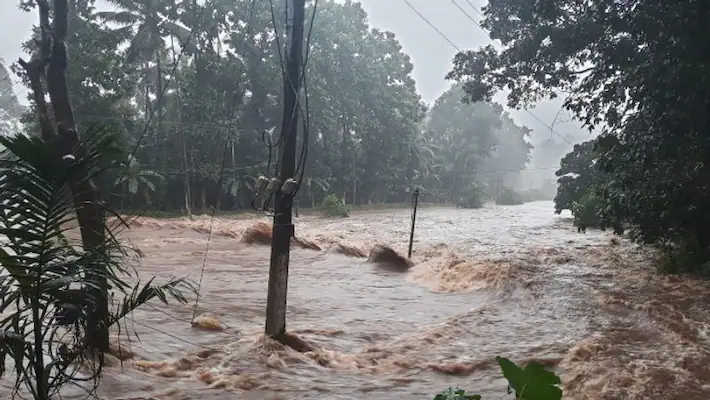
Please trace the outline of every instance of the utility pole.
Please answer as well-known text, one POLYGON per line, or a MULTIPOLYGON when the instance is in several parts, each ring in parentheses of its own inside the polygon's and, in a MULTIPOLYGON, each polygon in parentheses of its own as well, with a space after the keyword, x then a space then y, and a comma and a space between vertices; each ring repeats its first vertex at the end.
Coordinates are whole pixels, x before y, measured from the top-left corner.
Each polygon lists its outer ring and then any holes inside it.
POLYGON ((268 289, 265 331, 267 335, 277 340, 283 341, 286 330, 286 315, 288 274, 291 238, 294 234, 294 227, 292 220, 293 192, 285 189, 287 180, 294 178, 296 163, 296 147, 298 127, 298 117, 297 104, 299 99, 305 12, 305 0, 286 0, 287 16, 287 33, 290 41, 287 45, 285 57, 287 70, 284 75, 284 109, 281 134, 281 140, 278 168, 278 181, 285 186, 279 186, 275 194, 274 215, 268 289))

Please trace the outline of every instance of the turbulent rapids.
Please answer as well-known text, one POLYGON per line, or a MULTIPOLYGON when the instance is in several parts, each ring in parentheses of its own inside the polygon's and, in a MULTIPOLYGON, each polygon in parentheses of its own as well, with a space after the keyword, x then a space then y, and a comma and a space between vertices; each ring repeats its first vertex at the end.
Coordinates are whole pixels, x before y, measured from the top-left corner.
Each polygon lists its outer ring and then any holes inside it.
MULTIPOLYGON (((197 313, 203 314, 201 326, 191 326, 193 306, 151 304, 136 313, 126 326, 139 334, 139 341, 120 338, 123 362, 116 361, 101 383, 100 394, 110 399, 290 399, 313 398, 344 399, 432 398, 440 390, 457 385, 483 394, 485 398, 501 398, 507 389, 493 358, 499 355, 520 362, 535 360, 556 369, 563 378, 566 399, 710 399, 710 358, 708 332, 710 325, 710 285, 686 278, 657 276, 653 269, 650 252, 598 232, 578 234, 566 217, 553 215, 550 202, 536 202, 514 207, 492 206, 477 210, 426 208, 420 210, 412 266, 405 274, 367 263, 367 253, 379 243, 406 254, 409 210, 357 213, 349 219, 325 219, 309 216, 297 218, 297 237, 307 245, 293 246, 288 315, 289 330, 315 346, 312 352, 298 353, 262 338, 270 248, 243 240, 246 231, 266 218, 246 217, 215 220, 197 313)), ((145 276, 186 276, 199 280, 207 238, 208 218, 161 220, 143 218, 136 220, 126 236, 146 254, 138 271, 145 276)))

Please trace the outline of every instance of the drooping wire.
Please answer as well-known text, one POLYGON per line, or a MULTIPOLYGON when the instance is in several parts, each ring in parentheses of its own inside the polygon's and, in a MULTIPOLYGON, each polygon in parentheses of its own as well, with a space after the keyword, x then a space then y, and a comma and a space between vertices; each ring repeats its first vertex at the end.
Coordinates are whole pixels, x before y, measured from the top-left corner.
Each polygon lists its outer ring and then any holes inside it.
MULTIPOLYGON (((237 108, 236 105, 242 83, 242 76, 246 62, 242 60, 238 76, 238 83, 234 90, 234 94, 231 106, 231 111, 228 118, 229 124, 225 138, 217 184, 218 190, 221 190, 223 176, 226 165, 227 151, 234 123, 234 115, 237 108)), ((213 230, 215 217, 216 217, 217 208, 215 205, 212 209, 208 231, 208 236, 198 283, 197 287, 195 303, 193 308, 192 323, 197 316, 200 297, 201 288, 204 278, 204 273, 206 266, 213 230)), ((246 54, 248 42, 252 32, 251 27, 255 13, 256 0, 251 0, 249 15, 244 36, 242 55, 246 54)))
MULTIPOLYGON (((441 37, 457 51, 462 52, 463 50, 458 46, 435 25, 430 21, 408 0, 403 0, 406 5, 413 11, 441 37)), ((554 130, 553 127, 545 122, 529 109, 524 109, 525 112, 530 115, 546 128, 547 128, 554 134, 567 143, 571 145, 573 144, 561 134, 554 130)), ((464 11, 464 14, 474 21, 477 27, 481 29, 488 37, 492 41, 494 40, 490 37, 490 33, 485 29, 476 21, 471 18, 469 14, 464 11)), ((467 2, 480 14, 483 15, 471 2, 467 2)), ((451 1, 461 11, 462 11, 459 5, 453 0, 451 1)))
POLYGON ((302 77, 304 97, 304 102, 305 114, 302 119, 303 123, 303 136, 301 153, 294 176, 298 176, 296 187, 292 196, 292 199, 296 197, 301 187, 304 178, 309 146, 310 126, 310 115, 308 89, 308 83, 306 71, 309 59, 309 53, 310 43, 312 36, 314 23, 318 5, 318 0, 314 0, 314 4, 309 25, 309 29, 306 41, 306 52, 302 67, 302 77))
MULTIPOLYGON (((270 130, 262 130, 261 135, 261 139, 268 152, 268 160, 263 176, 258 179, 268 179, 265 177, 270 175, 270 171, 273 160, 273 149, 281 145, 282 139, 282 133, 280 133, 277 142, 273 143, 271 135, 275 129, 275 127, 270 130)), ((282 77, 285 77, 286 72, 285 68, 284 59, 281 48, 280 34, 276 17, 273 0, 269 0, 270 13, 272 25, 274 30, 274 34, 277 51, 282 77)), ((255 211, 263 213, 266 215, 274 214, 268 210, 268 206, 274 197, 274 193, 269 193, 262 201, 261 207, 255 204, 262 194, 258 191, 263 188, 257 188, 250 202, 250 204, 255 211)), ((276 174, 278 170, 278 163, 275 170, 276 174)), ((259 182, 256 183, 258 187, 259 182)))

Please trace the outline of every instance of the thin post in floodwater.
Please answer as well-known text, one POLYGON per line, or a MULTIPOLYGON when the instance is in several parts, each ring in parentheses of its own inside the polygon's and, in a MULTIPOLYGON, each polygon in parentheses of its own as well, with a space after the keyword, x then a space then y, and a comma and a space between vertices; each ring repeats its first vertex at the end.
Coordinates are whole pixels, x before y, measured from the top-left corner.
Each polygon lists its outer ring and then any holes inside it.
POLYGON ((418 204, 419 192, 420 194, 419 188, 416 188, 413 193, 413 197, 412 202, 413 206, 411 224, 409 243, 408 252, 408 258, 411 259, 412 255, 414 235, 416 218, 418 204))
POLYGON ((296 155, 299 112, 297 110, 301 79, 305 10, 305 0, 286 0, 287 14, 287 32, 290 40, 286 46, 286 72, 284 76, 284 110, 282 124, 278 179, 284 185, 276 190, 274 201, 274 215, 267 301, 265 332, 268 336, 277 340, 283 340, 286 333, 286 316, 288 273, 290 258, 290 243, 295 231, 292 218, 293 192, 285 190, 287 181, 292 180, 296 171, 296 155))

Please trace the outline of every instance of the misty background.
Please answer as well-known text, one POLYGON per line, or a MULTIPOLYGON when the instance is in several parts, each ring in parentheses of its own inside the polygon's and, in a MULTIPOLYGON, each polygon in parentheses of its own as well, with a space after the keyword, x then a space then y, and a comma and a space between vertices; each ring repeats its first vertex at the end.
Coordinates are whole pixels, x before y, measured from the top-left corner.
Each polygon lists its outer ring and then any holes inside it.
MULTIPOLYGON (((452 82, 446 80, 445 75, 451 70, 453 57, 459 50, 475 49, 492 43, 487 34, 473 20, 481 20, 479 12, 486 2, 478 0, 457 1, 458 6, 449 0, 408 0, 421 16, 403 0, 361 0, 361 4, 368 14, 371 27, 393 32, 403 47, 403 51, 410 56, 414 67, 413 73, 421 98, 430 106, 445 91, 451 87, 452 82), (422 16, 428 20, 441 34, 425 21, 422 16)), ((572 119, 571 113, 561 108, 562 99, 551 101, 541 101, 531 110, 509 110, 514 121, 531 129, 530 140, 533 148, 527 169, 520 174, 522 185, 530 187, 553 183, 560 158, 572 149, 573 145, 590 139, 594 136, 572 119)), ((0 18, 5 34, 0 40, 0 57, 8 67, 24 54, 21 47, 22 42, 29 38, 32 25, 37 21, 36 13, 20 11, 15 0, 0 2, 0 18)), ((22 104, 28 104, 26 88, 20 84, 17 76, 11 74, 15 93, 22 104)), ((505 93, 499 93, 494 100, 505 105, 505 93)), ((97 7, 111 10, 113 6, 98 3, 97 7)), ((321 24, 329 23, 321 18, 317 22, 321 24)))

